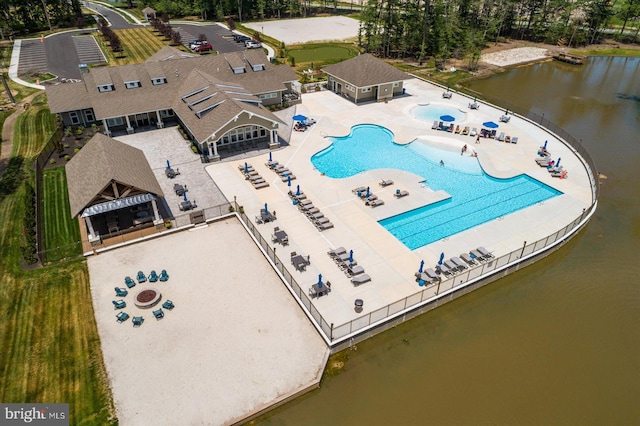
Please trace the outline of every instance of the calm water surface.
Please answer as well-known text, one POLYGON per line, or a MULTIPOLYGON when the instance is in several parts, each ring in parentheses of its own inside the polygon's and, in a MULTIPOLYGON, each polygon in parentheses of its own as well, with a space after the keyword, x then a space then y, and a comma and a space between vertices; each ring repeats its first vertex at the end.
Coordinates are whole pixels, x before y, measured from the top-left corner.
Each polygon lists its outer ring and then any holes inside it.
POLYGON ((561 250, 530 267, 358 345, 356 350, 344 351, 345 367, 335 374, 325 374, 321 388, 282 407, 254 423, 272 425, 640 425, 640 58, 593 58, 580 68, 558 63, 546 63, 521 68, 472 84, 472 89, 517 103, 559 124, 584 143, 607 179, 603 179, 598 211, 586 229, 561 250))

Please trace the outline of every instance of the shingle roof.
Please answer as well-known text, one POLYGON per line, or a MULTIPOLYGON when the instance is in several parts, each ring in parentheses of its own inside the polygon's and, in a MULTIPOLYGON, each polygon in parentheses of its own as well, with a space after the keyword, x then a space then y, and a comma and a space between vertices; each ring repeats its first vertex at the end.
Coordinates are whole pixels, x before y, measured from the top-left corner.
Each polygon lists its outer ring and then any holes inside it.
POLYGON ((412 78, 412 77, 370 54, 363 54, 336 64, 325 67, 323 71, 328 74, 332 75, 357 87, 366 87, 385 83, 398 82, 412 78))
MULTIPOLYGON (((180 57, 185 53, 167 46, 153 56, 145 63, 112 67, 92 68, 89 73, 83 74, 83 82, 53 86, 48 86, 47 91, 51 112, 58 113, 92 107, 97 119, 105 119, 165 109, 173 109, 182 121, 190 121, 190 131, 200 140, 200 136, 211 130, 204 138, 218 129, 211 126, 215 123, 227 123, 235 114, 235 108, 216 108, 216 114, 207 114, 207 120, 194 121, 183 115, 186 111, 178 105, 183 103, 181 98, 194 84, 195 75, 192 71, 197 70, 200 76, 207 74, 205 80, 242 87, 250 96, 238 96, 245 99, 264 93, 286 90, 285 83, 298 80, 292 69, 286 65, 272 66, 264 53, 258 50, 192 57, 180 57), (245 73, 235 75, 228 61, 247 64, 245 73), (98 84, 114 84, 115 90, 110 92, 98 92, 98 84), (127 89, 123 83, 138 78, 142 87, 127 89), (166 84, 153 85, 151 78, 166 77, 166 84), (254 71, 251 65, 264 64, 264 70, 254 71), (225 111, 233 116, 214 117, 225 111)), ((277 117, 264 108, 254 107, 251 111, 272 121, 280 121, 277 117)))
POLYGON ((67 178, 70 207, 72 217, 78 216, 99 193, 113 181, 132 186, 142 191, 151 193, 160 197, 164 197, 162 190, 143 152, 138 149, 98 133, 81 149, 65 167, 67 178))

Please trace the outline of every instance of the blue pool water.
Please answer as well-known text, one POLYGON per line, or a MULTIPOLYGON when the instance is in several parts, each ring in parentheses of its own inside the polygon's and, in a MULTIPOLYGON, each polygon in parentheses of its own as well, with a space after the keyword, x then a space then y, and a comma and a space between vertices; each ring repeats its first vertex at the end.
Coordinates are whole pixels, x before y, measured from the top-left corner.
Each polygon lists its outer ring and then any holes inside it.
POLYGON ((332 138, 333 142, 331 146, 312 156, 311 160, 315 168, 330 178, 345 178, 369 170, 383 168, 394 168, 407 171, 423 177, 425 185, 434 191, 443 190, 452 196, 448 199, 383 220, 378 222, 410 249, 415 249, 556 196, 562 193, 526 175, 521 175, 507 179, 498 179, 485 174, 475 157, 461 156, 459 152, 443 150, 417 142, 406 145, 394 144, 392 132, 378 125, 359 125, 353 127, 350 136, 332 138), (445 168, 440 165, 440 160, 444 160, 445 168))
POLYGON ((436 104, 429 104, 427 105, 421 105, 412 109, 412 113, 415 118, 431 123, 435 120, 440 121, 440 117, 444 115, 449 115, 454 117, 455 121, 460 121, 465 118, 466 114, 456 108, 444 105, 436 104))

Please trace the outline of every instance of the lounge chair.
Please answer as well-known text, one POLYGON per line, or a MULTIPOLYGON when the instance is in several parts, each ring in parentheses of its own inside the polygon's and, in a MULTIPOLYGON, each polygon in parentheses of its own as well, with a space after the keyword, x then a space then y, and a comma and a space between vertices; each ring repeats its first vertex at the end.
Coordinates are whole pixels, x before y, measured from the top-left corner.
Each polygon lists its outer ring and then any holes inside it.
POLYGON ((537 157, 535 160, 538 165, 542 167, 547 167, 552 160, 550 156, 545 156, 547 157, 537 157))
POLYGON ((471 135, 472 137, 477 135, 478 134, 477 132, 477 128, 474 127, 469 133, 470 137, 471 135))
POLYGON ((268 161, 268 162, 264 164, 271 169, 277 168, 279 164, 278 161, 268 161))
POLYGON ((354 265, 356 266, 351 266, 346 269, 345 274, 350 278, 357 275, 362 274, 366 271, 364 269, 363 267, 359 265, 354 265))
POLYGON ((438 128, 438 120, 434 120, 432 127, 432 129, 437 130, 438 128))
POLYGON ((138 271, 137 275, 137 279, 138 283, 141 283, 146 282, 147 279, 145 274, 141 271, 138 271))
POLYGON ((169 310, 172 310, 175 306, 171 300, 167 300, 163 303, 162 307, 169 310))
POLYGON ((268 182, 260 182, 262 183, 254 184, 254 188, 257 189, 259 189, 270 186, 268 182))
POLYGON ((329 221, 330 222, 322 223, 315 223, 316 228, 320 231, 322 231, 333 228, 334 226, 334 224, 329 221))
POLYGON ((148 277, 149 282, 157 282, 158 278, 158 276, 155 270, 152 270, 148 277))
POLYGON ((139 317, 134 316, 132 319, 133 326, 136 327, 140 327, 144 321, 144 318, 141 316, 137 316, 139 317))
POLYGON ((318 212, 311 215, 309 216, 313 219, 319 219, 325 216, 324 215, 322 212, 318 212))
POLYGON ((296 178, 296 176, 292 174, 288 174, 290 175, 283 175, 281 178, 282 182, 288 182, 290 180, 295 180, 296 178))
POLYGON ((451 259, 447 259, 449 260, 445 260, 441 266, 445 266, 448 269, 453 273, 458 271, 458 269, 457 265, 454 264, 451 259))
POLYGON ((398 189, 394 194, 395 197, 397 198, 401 198, 405 196, 409 195, 409 192, 405 190, 402 190, 398 189))
POLYGON ((371 277, 367 274, 361 274, 363 275, 359 275, 351 279, 351 283, 357 286, 358 285, 371 281, 371 277))
POLYGON ((452 257, 451 260, 458 270, 463 271, 461 270, 467 269, 467 267, 465 263, 458 257, 452 257))
POLYGON ((128 292, 125 288, 120 288, 116 287, 114 288, 115 292, 115 295, 118 297, 123 297, 127 296, 128 292))
POLYGON ((445 127, 443 122, 441 121, 439 121, 438 128, 438 130, 443 131, 448 129, 448 125, 447 127, 445 127))
POLYGON ((465 126, 462 132, 462 135, 468 135, 470 130, 469 131, 469 126, 465 126))
POLYGON ((503 132, 502 131, 496 139, 501 142, 503 142, 505 138, 505 133, 503 132))
POLYGON ((315 214, 320 212, 319 208, 316 207, 312 205, 311 205, 307 207, 309 208, 302 209, 304 213, 308 216, 311 216, 315 214))
POLYGON ((484 262, 486 259, 484 257, 478 250, 475 249, 470 251, 470 255, 472 259, 477 261, 480 262, 484 262))
POLYGON ((125 279, 125 283, 128 288, 131 288, 135 286, 136 284, 136 282, 128 276, 126 276, 125 279))
POLYGON ((258 174, 260 173, 254 170, 247 171, 249 172, 244 173, 246 178, 249 179, 252 177, 260 175, 258 174))
POLYGON ((469 253, 462 253, 459 257, 469 265, 472 266, 477 264, 477 262, 471 257, 469 253))
POLYGON ((436 281, 440 280, 440 278, 434 270, 430 268, 428 268, 423 272, 432 280, 436 280, 436 281))
POLYGON ((352 190, 352 194, 353 192, 354 194, 359 192, 363 192, 366 191, 366 187, 362 186, 355 188, 352 190))
POLYGON ((500 121, 503 122, 505 122, 506 123, 510 121, 511 116, 507 115, 503 115, 500 117, 500 121))
POLYGON ((331 221, 326 217, 324 217, 319 219, 314 221, 314 222, 316 225, 320 225, 325 223, 329 223, 331 221))
POLYGON ((281 176, 288 175, 292 175, 291 169, 285 168, 284 169, 276 170, 277 174, 281 176))
POLYGON ((452 97, 452 92, 448 91, 446 91, 442 93, 442 97, 446 99, 451 99, 452 97))
POLYGON ((511 137, 510 135, 506 135, 505 139, 505 143, 511 143, 511 137))
MULTIPOLYGON (((238 167, 239 170, 244 171, 245 169, 245 164, 239 164, 238 167)), ((247 163, 246 166, 248 169, 252 169, 253 168, 252 165, 247 163)))
POLYGON ((457 125, 455 129, 455 133, 458 134, 460 134, 461 130, 461 129, 460 125, 457 125))
POLYGON ((114 300, 112 302, 114 306, 114 309, 122 309, 126 307, 126 302, 123 300, 117 300, 119 301, 114 300))
POLYGON ((429 277, 426 273, 422 272, 424 273, 416 273, 416 282, 420 283, 422 281, 421 285, 434 283, 438 281, 439 279, 438 277, 434 278, 429 277))
POLYGON ((312 204, 314 203, 310 200, 306 199, 307 200, 303 200, 298 203, 299 207, 300 207, 312 204))
POLYGON ((476 102, 472 102, 474 103, 469 103, 468 105, 469 109, 479 109, 479 104, 476 102))
POLYGON ((168 281, 169 277, 166 270, 162 270, 160 276, 159 275, 159 279, 161 282, 165 282, 168 281))
POLYGON ((448 129, 448 132, 453 133, 454 129, 454 125, 455 124, 451 123, 448 129))
POLYGON ((439 270, 440 273, 448 276, 453 274, 453 272, 450 267, 447 266, 445 262, 442 263, 444 264, 440 264, 436 266, 436 272, 438 272, 439 270))
POLYGON ((348 261, 350 257, 349 253, 343 252, 345 253, 338 254, 334 256, 333 257, 335 262, 339 264, 348 261))
POLYGON ((511 142, 513 144, 517 144, 518 142, 518 137, 512 137, 511 142))
POLYGON ((394 184, 394 181, 392 180, 382 180, 381 179, 380 186, 384 187, 389 186, 394 184))
POLYGON ((482 247, 478 247, 477 249, 485 259, 489 259, 494 257, 492 254, 483 247, 481 246, 482 247))
POLYGON ((327 254, 332 257, 333 257, 346 253, 346 249, 343 247, 338 247, 338 248, 328 251, 327 254))
POLYGON ((255 185, 260 184, 265 182, 265 179, 260 175, 253 177, 250 180, 251 184, 255 186, 255 185))
POLYGON ((164 317, 164 313, 161 308, 160 309, 153 311, 153 314, 157 321, 163 318, 164 317))
POLYGON ((373 194, 371 194, 371 195, 363 199, 369 202, 372 202, 378 199, 377 195, 373 194))
POLYGON ((560 170, 554 171, 550 173, 552 177, 557 177, 561 179, 566 179, 568 175, 568 171, 563 169, 558 169, 560 170))
POLYGON ((121 311, 116 315, 117 321, 118 323, 122 323, 128 319, 129 317, 129 316, 126 312, 122 311, 121 311))
POLYGON ((379 199, 371 202, 367 202, 366 204, 370 206, 375 208, 376 207, 380 206, 384 204, 384 201, 379 199))

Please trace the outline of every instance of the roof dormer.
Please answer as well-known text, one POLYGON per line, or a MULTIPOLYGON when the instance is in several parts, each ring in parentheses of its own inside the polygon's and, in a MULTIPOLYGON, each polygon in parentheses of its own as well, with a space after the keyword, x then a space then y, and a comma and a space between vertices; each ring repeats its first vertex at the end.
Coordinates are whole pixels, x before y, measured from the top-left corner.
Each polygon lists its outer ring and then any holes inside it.
POLYGON ((128 89, 137 88, 141 87, 141 84, 139 80, 134 80, 132 81, 125 81, 124 83, 126 88, 128 89))

